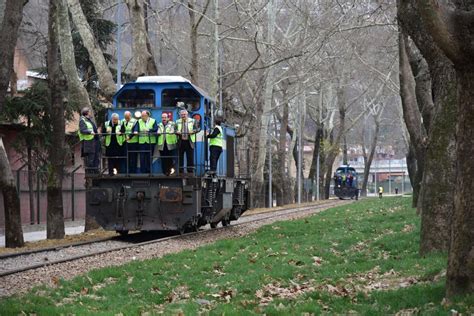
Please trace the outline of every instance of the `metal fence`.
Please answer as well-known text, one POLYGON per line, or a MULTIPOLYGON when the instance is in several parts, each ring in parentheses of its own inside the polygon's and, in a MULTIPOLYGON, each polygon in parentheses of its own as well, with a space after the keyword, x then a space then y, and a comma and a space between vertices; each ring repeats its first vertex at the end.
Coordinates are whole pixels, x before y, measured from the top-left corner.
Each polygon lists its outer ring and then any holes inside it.
MULTIPOLYGON (((13 171, 16 178, 17 189, 20 199, 21 218, 23 224, 38 224, 46 222, 47 196, 47 174, 45 170, 39 170, 31 171, 25 170, 26 164, 20 168, 13 171), (32 184, 30 188, 29 182, 32 184)), ((66 220, 84 219, 85 215, 85 184, 83 171, 78 172, 82 166, 79 165, 66 171, 63 181, 63 194, 64 216, 66 220)), ((4 211, 3 198, 0 193, 0 226, 4 226, 4 211)))

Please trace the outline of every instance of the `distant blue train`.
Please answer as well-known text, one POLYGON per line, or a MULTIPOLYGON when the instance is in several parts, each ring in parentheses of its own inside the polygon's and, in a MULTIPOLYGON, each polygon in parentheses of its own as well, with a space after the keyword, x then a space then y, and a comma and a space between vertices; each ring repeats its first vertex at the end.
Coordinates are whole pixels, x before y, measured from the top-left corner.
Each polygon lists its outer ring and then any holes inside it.
POLYGON ((249 179, 237 177, 234 170, 236 143, 236 133, 234 127, 222 124, 224 137, 223 150, 219 160, 216 175, 209 175, 209 154, 208 141, 205 131, 212 128, 213 115, 216 108, 214 100, 204 91, 183 77, 175 76, 145 76, 124 85, 113 98, 113 108, 108 110, 108 117, 117 112, 122 119, 126 110, 138 117, 141 111, 148 110, 157 123, 161 121, 161 114, 166 112, 173 122, 179 118, 179 110, 187 109, 200 131, 196 136, 194 155, 194 172, 188 174, 179 171, 170 176, 163 174, 158 150, 153 151, 151 172, 146 174, 140 173, 136 170, 109 176, 102 172, 87 175, 87 212, 105 229, 125 234, 130 230, 172 230, 182 232, 196 230, 201 226, 208 224, 214 227, 219 223, 226 226, 233 220, 237 220, 249 205, 249 179))
POLYGON ((335 195, 341 199, 358 199, 359 190, 358 189, 358 176, 356 171, 354 168, 347 165, 342 165, 338 167, 334 175, 334 191, 335 195))

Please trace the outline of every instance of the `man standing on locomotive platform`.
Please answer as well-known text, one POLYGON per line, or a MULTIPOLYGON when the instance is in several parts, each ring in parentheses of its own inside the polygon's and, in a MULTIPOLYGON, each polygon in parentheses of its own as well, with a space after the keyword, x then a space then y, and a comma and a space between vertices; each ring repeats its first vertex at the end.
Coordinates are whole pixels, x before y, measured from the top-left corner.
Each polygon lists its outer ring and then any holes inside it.
POLYGON ((188 111, 184 109, 180 111, 180 118, 176 122, 176 133, 178 136, 179 167, 184 173, 184 156, 186 153, 187 169, 188 173, 193 173, 194 165, 194 145, 196 138, 196 133, 200 131, 195 125, 194 119, 188 118, 188 111))
POLYGON ((125 170, 126 162, 124 158, 124 145, 123 147, 124 139, 122 132, 123 126, 121 122, 117 113, 113 113, 110 120, 105 122, 103 130, 106 133, 104 142, 105 146, 105 152, 108 159, 108 167, 109 175, 113 175, 119 173, 123 173, 125 170))
POLYGON ((98 173, 99 171, 100 140, 99 138, 96 124, 92 121, 92 111, 88 107, 84 107, 81 111, 81 117, 79 122, 79 126, 78 135, 81 142, 81 155, 84 159, 85 171, 87 173, 98 173))
POLYGON ((216 117, 215 122, 216 125, 212 133, 208 134, 207 136, 209 140, 210 160, 210 173, 215 175, 217 168, 217 164, 222 151, 224 141, 223 130, 221 126, 221 119, 216 117))
POLYGON ((127 158, 128 162, 128 173, 136 173, 137 166, 138 136, 133 134, 133 131, 137 121, 132 115, 130 111, 126 111, 124 114, 124 118, 122 121, 122 132, 125 136, 125 154, 127 158))
POLYGON ((138 135, 138 139, 140 155, 140 173, 151 173, 151 158, 156 141, 157 125, 155 119, 150 117, 150 112, 146 110, 141 112, 141 117, 135 125, 134 132, 135 135, 138 135))
POLYGON ((177 137, 175 134, 175 122, 170 121, 167 113, 162 113, 162 121, 158 125, 158 133, 157 146, 160 153, 163 174, 168 176, 174 173, 174 160, 172 156, 174 156, 174 151, 176 148, 177 141, 177 137))

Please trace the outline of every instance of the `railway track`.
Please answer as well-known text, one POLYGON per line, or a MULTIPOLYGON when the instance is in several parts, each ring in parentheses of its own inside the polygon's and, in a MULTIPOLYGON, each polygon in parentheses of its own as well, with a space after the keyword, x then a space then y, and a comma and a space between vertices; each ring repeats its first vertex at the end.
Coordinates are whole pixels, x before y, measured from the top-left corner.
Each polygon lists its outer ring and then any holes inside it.
MULTIPOLYGON (((112 252, 151 244, 160 243, 170 240, 201 234, 212 229, 207 226, 197 232, 194 232, 181 235, 169 235, 154 233, 138 233, 123 237, 118 236, 82 242, 66 245, 41 249, 37 249, 32 251, 8 254, 0 256, 0 278, 26 271, 48 266, 112 252)), ((322 209, 347 204, 347 201, 328 200, 318 204, 299 207, 294 207, 281 209, 274 211, 269 211, 243 216, 231 226, 238 226, 293 214, 303 212, 317 213, 322 209)), ((221 230, 227 227, 219 227, 211 230, 221 230)))

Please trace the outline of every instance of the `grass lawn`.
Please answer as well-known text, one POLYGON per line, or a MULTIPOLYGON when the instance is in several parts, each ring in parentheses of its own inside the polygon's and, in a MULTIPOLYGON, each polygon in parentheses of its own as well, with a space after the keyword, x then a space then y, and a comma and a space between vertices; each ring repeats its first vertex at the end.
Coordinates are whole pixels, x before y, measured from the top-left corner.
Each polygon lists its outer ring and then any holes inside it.
POLYGON ((418 256, 419 232, 419 219, 410 207, 411 198, 368 199, 333 209, 307 219, 277 223, 263 227, 255 233, 239 239, 223 240, 201 248, 142 262, 134 262, 123 266, 96 270, 70 281, 61 282, 58 288, 39 287, 24 295, 0 300, 0 314, 5 315, 24 313, 42 315, 62 314, 151 315, 162 313, 191 315, 199 313, 236 315, 247 314, 281 314, 323 313, 394 314, 398 312, 447 315, 454 312, 474 313, 474 295, 447 302, 444 298, 445 271, 447 256, 443 253, 422 257, 418 256))

